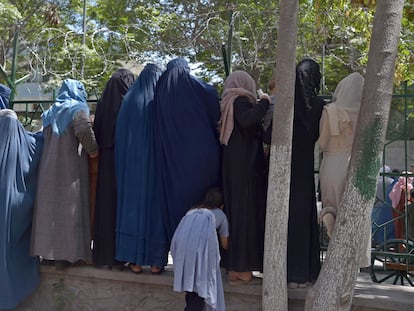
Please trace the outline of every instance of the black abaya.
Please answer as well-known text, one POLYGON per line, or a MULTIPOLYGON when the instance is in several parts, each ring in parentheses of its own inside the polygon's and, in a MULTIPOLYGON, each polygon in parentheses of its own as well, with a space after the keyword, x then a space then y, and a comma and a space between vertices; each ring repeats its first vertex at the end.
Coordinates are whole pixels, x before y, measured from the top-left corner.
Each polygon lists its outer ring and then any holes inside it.
POLYGON ((317 97, 321 78, 319 66, 313 59, 304 59, 296 66, 296 75, 293 130, 289 208, 287 255, 287 282, 303 283, 314 282, 317 278, 320 270, 319 249, 319 228, 317 220, 314 173, 314 147, 319 135, 319 122, 324 104, 323 99, 317 97))
POLYGON ((112 76, 105 87, 102 97, 97 105, 94 123, 93 127, 99 147, 99 159, 97 183, 96 198, 94 229, 94 242, 93 255, 94 263, 98 266, 108 266, 112 267, 115 263, 115 235, 116 213, 117 196, 115 179, 114 140, 117 117, 123 98, 127 91, 134 81, 134 76, 132 72, 127 69, 119 69, 112 76))
POLYGON ((319 121, 324 103, 322 99, 318 98, 314 98, 309 126, 309 131, 305 127, 298 119, 294 119, 293 131, 292 152, 291 175, 289 207, 288 236, 288 282, 295 282, 299 283, 314 282, 317 278, 320 270, 319 249, 319 226, 317 222, 317 215, 314 176, 314 148, 319 130, 319 121))
POLYGON ((225 211, 229 220, 230 237, 229 244, 227 266, 228 270, 241 272, 252 271, 262 271, 263 267, 264 233, 265 217, 265 198, 266 194, 265 183, 265 162, 261 137, 261 128, 260 123, 269 105, 268 100, 262 100, 257 104, 252 105, 246 97, 238 97, 234 102, 234 127, 227 146, 224 146, 223 157, 223 180, 225 211))

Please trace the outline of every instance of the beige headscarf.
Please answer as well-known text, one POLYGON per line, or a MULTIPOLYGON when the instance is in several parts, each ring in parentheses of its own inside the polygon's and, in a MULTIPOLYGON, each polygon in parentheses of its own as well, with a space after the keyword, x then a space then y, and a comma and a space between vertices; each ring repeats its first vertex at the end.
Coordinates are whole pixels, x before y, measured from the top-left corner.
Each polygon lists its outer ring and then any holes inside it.
POLYGON ((239 70, 231 73, 225 81, 222 95, 221 106, 221 117, 218 124, 219 126, 220 135, 219 139, 222 144, 227 145, 234 127, 233 104, 236 98, 242 96, 247 97, 252 104, 257 103, 256 92, 256 85, 254 80, 248 73, 244 71, 239 70))
POLYGON ((340 81, 333 95, 333 102, 325 107, 328 115, 330 133, 334 136, 339 135, 341 123, 346 123, 351 125, 354 132, 356 125, 360 107, 364 83, 364 79, 361 74, 354 72, 349 75, 340 81))

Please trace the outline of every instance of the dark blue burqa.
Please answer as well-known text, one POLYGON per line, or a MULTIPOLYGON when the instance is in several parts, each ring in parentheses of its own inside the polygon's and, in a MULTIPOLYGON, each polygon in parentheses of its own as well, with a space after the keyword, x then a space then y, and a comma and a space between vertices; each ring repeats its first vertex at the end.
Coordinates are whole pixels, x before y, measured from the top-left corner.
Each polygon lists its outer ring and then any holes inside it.
POLYGON ((394 220, 392 202, 389 195, 398 179, 397 177, 387 186, 385 194, 385 198, 378 198, 381 200, 377 200, 372 211, 372 239, 375 243, 379 244, 385 242, 385 240, 395 239, 395 224, 394 220), (386 201, 384 203, 381 199, 386 201))
POLYGON ((181 219, 190 208, 201 201, 208 188, 219 185, 220 175, 220 147, 218 138, 217 123, 220 117, 220 109, 217 91, 211 86, 191 75, 187 62, 183 59, 177 58, 169 62, 166 70, 160 78, 157 84, 154 98, 155 114, 155 124, 157 167, 159 171, 157 183, 157 198, 163 212, 163 216, 169 239, 173 236, 174 231, 181 219))
POLYGON ((39 283, 38 258, 29 257, 34 193, 35 195, 36 178, 43 140, 42 133, 33 134, 26 131, 11 110, 0 110, 0 131, 1 135, 0 142, 0 309, 10 309, 16 306, 37 288, 39 283))
POLYGON ((116 247, 116 259, 120 261, 129 262, 139 265, 147 265, 163 267, 167 264, 167 257, 169 246, 163 225, 159 206, 155 204, 156 189, 155 176, 154 127, 153 101, 155 85, 162 72, 156 65, 148 64, 143 70, 138 78, 128 91, 123 100, 118 116, 115 134, 115 167, 118 197, 117 202, 116 247))

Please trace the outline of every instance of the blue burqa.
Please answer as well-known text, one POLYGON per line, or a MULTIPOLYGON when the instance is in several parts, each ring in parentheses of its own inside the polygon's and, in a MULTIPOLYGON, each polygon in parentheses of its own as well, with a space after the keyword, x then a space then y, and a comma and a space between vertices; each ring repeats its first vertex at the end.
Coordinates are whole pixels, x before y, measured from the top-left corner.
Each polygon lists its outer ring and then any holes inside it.
POLYGON ((204 194, 209 188, 220 185, 220 146, 218 138, 217 123, 220 117, 220 109, 217 91, 211 86, 191 75, 187 62, 183 59, 179 58, 170 61, 167 66, 167 70, 162 74, 157 84, 154 98, 155 114, 155 124, 157 167, 160 171, 157 175, 157 198, 163 212, 164 221, 169 239, 171 239, 176 227, 189 208, 202 201, 204 194))
POLYGON ((37 169, 40 158, 43 140, 42 133, 33 134, 26 131, 12 110, 0 109, 0 131, 1 135, 0 144, 0 309, 12 309, 36 289, 39 283, 38 258, 29 257, 33 205, 33 200, 35 192, 37 169))
POLYGON ((380 182, 377 186, 377 192, 376 201, 372 210, 372 239, 375 243, 379 244, 391 239, 395 239, 395 224, 394 220, 392 202, 389 195, 398 179, 399 178, 393 179, 389 177, 385 177, 380 176, 379 178, 380 182), (385 196, 382 189, 380 188, 385 186, 384 185, 382 180, 384 180, 386 186, 384 190, 385 190, 385 196), (378 195, 378 190, 380 190, 380 195, 378 195))
POLYGON ((2 84, 0 84, 0 109, 4 109, 8 108, 9 103, 9 99, 11 91, 11 89, 6 86, 2 84))
POLYGON ((54 134, 59 135, 63 134, 68 126, 68 125, 72 123, 74 117, 78 112, 83 111, 89 116, 90 111, 86 101, 87 99, 87 95, 84 86, 80 81, 71 79, 65 79, 60 88, 55 103, 47 110, 42 114, 43 126, 44 127, 51 125, 54 134))
POLYGON ((154 125, 153 102, 155 85, 162 72, 155 64, 148 64, 135 82, 129 89, 123 100, 118 116, 115 134, 115 168, 118 195, 117 202, 116 247, 116 260, 133 263, 139 265, 149 265, 163 268, 167 263, 167 257, 169 246, 162 221, 161 212, 158 205, 155 205, 155 198, 157 194, 155 180, 154 125))

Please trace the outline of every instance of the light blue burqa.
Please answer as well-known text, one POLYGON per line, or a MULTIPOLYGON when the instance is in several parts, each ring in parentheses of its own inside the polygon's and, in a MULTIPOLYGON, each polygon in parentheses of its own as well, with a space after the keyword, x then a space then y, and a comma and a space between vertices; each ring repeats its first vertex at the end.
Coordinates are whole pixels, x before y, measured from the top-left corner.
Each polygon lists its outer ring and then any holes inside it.
POLYGON ((216 310, 220 311, 225 310, 225 305, 223 288, 220 267, 220 255, 214 214, 210 211, 206 209, 191 209, 181 220, 173 236, 171 244, 171 253, 173 258, 174 278, 174 291, 180 292, 184 291, 191 292, 196 292, 200 297, 204 298, 206 305, 206 310, 216 310))
POLYGON ((58 92, 58 95, 54 104, 42 114, 43 124, 44 127, 51 125, 54 134, 59 135, 63 134, 68 126, 73 121, 73 117, 80 111, 85 111, 89 115, 90 110, 87 104, 87 95, 83 84, 79 81, 71 79, 65 79, 62 84, 58 92))
POLYGON ((161 210, 154 200, 159 193, 155 183, 156 173, 156 166, 154 148, 154 120, 153 101, 155 85, 162 72, 155 64, 148 64, 128 91, 124 97, 118 116, 115 133, 115 169, 118 195, 117 202, 116 245, 116 260, 128 262, 140 265, 149 265, 161 268, 166 265, 169 245, 162 220, 161 210))
POLYGON ((0 144, 0 309, 11 309, 15 307, 35 290, 39 283, 38 258, 30 257, 29 254, 33 207, 37 173, 43 142, 43 137, 41 132, 34 134, 26 131, 12 110, 6 109, 0 109, 0 131, 1 135, 0 144))

